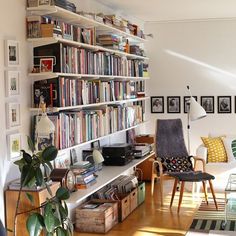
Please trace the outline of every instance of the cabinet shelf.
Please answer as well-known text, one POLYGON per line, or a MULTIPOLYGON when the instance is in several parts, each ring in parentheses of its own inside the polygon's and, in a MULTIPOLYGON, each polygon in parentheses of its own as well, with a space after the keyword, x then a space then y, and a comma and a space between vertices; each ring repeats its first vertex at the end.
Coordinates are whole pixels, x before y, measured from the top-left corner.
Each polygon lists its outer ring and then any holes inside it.
POLYGON ((117 80, 115 81, 122 80, 120 81, 127 80, 147 80, 151 78, 147 77, 137 77, 123 76, 105 75, 84 74, 63 73, 55 72, 44 72, 42 73, 29 73, 29 76, 33 78, 34 81, 42 80, 50 78, 55 78, 60 76, 63 77, 74 77, 84 79, 98 79, 117 80))
POLYGON ((97 182, 93 185, 86 189, 81 189, 71 194, 70 199, 66 200, 67 204, 74 204, 78 203, 97 191, 106 185, 114 180, 118 177, 123 174, 128 170, 132 168, 135 168, 136 166, 152 156, 154 152, 151 152, 151 153, 142 158, 138 159, 135 159, 126 165, 122 166, 103 166, 103 169, 100 171, 96 173, 98 173, 97 182))
POLYGON ((145 121, 143 122, 138 124, 125 129, 114 132, 107 135, 102 136, 95 139, 90 140, 85 142, 80 143, 76 145, 74 145, 70 147, 58 150, 59 154, 61 152, 68 151, 72 149, 77 148, 83 146, 87 144, 89 144, 95 141, 110 137, 111 136, 125 132, 129 130, 134 129, 142 125, 147 123, 147 121, 145 121))
POLYGON ((127 57, 127 58, 132 59, 149 60, 149 58, 144 56, 141 56, 133 54, 126 53, 118 50, 109 49, 101 46, 87 44, 70 40, 65 39, 57 37, 49 37, 47 38, 31 38, 27 39, 28 41, 32 43, 34 47, 36 47, 50 44, 57 43, 57 42, 67 44, 73 46, 79 47, 92 50, 95 51, 105 51, 114 54, 127 57))
POLYGON ((143 43, 147 40, 125 32, 119 29, 94 20, 64 9, 57 6, 40 6, 38 7, 31 7, 27 8, 27 11, 31 13, 33 15, 42 15, 40 16, 46 15, 54 17, 58 19, 62 19, 63 20, 68 22, 66 23, 76 24, 83 27, 96 27, 97 32, 106 33, 111 33, 119 35, 128 38, 130 42, 139 43, 143 43))
MULTIPOLYGON (((111 105, 118 104, 134 102, 142 101, 150 99, 150 97, 141 97, 139 98, 130 99, 122 100, 112 101, 106 102, 96 103, 81 105, 73 106, 63 107, 59 107, 47 108, 47 112, 50 113, 62 111, 71 110, 80 110, 85 108, 96 107, 107 105, 111 105)), ((33 112, 38 112, 39 110, 39 108, 30 108, 30 111, 33 112)))

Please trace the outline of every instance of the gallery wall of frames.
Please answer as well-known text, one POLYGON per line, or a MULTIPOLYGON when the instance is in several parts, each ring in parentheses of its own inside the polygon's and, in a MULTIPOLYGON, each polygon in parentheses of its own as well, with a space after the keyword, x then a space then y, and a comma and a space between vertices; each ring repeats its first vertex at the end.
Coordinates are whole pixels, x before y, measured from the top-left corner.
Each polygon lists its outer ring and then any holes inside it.
MULTIPOLYGON (((189 107, 189 100, 190 96, 153 96, 152 95, 150 105, 151 103, 151 113, 184 113, 188 113, 189 107)), ((232 113, 236 113, 236 96, 193 96, 197 102, 199 102, 204 109, 205 109, 206 113, 212 114, 217 113, 221 114, 232 113), (234 109, 232 105, 232 104, 232 100, 234 100, 234 109)))

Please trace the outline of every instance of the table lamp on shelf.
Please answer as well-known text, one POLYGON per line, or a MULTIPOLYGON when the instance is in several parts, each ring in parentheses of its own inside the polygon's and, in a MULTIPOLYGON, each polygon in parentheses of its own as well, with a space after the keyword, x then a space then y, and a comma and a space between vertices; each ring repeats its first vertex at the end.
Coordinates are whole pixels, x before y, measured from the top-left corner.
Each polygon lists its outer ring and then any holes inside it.
POLYGON ((188 142, 188 150, 189 156, 191 151, 190 148, 190 121, 195 121, 203 118, 207 115, 205 110, 204 109, 195 99, 192 95, 189 86, 187 86, 187 88, 189 92, 190 96, 189 103, 189 109, 187 114, 188 114, 187 134, 188 142))
POLYGON ((36 127, 35 131, 36 143, 36 150, 39 151, 43 150, 44 148, 49 146, 54 145, 55 131, 55 126, 52 121, 48 118, 46 111, 46 105, 43 101, 39 106, 42 110, 42 114, 39 120, 36 120, 36 127))
POLYGON ((102 170, 102 164, 104 161, 104 159, 100 151, 96 149, 94 149, 92 153, 92 155, 90 155, 86 156, 85 161, 90 161, 93 165, 94 163, 95 171, 99 171, 102 170), (92 161, 91 159, 92 156, 92 161))

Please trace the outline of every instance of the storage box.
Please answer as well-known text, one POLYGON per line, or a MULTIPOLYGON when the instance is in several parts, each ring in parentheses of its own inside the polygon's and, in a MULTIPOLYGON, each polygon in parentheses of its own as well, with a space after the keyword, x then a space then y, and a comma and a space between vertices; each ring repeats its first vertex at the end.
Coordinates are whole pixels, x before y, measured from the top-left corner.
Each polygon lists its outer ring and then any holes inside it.
POLYGON ((42 24, 40 25, 41 31, 41 37, 53 37, 53 26, 54 28, 53 24, 42 24))
POLYGON ((109 231, 112 227, 118 223, 118 203, 114 201, 104 200, 93 200, 84 204, 76 209, 76 231, 84 232, 97 233, 105 233, 109 231))
POLYGON ((138 193, 137 195, 138 199, 138 205, 139 205, 145 201, 145 182, 140 182, 138 186, 138 191, 137 189, 138 193))
POLYGON ((28 7, 38 7, 38 0, 28 0, 27 3, 28 3, 28 7))
POLYGON ((130 194, 126 195, 122 194, 119 194, 119 196, 121 200, 119 202, 119 221, 121 222, 131 213, 130 208, 130 194))
POLYGON ((130 212, 134 211, 137 207, 138 205, 138 191, 136 187, 130 194, 130 212))
POLYGON ((154 135, 140 135, 135 137, 135 142, 138 143, 144 143, 153 144, 154 142, 154 135))

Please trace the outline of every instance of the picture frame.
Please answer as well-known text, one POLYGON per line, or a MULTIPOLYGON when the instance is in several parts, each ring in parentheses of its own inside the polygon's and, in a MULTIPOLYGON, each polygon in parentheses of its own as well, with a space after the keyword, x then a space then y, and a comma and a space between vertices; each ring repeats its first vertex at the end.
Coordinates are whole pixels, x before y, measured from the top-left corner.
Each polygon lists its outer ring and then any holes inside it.
MULTIPOLYGON (((188 113, 189 109, 189 102, 190 96, 184 96, 183 99, 184 113, 188 113)), ((197 102, 197 96, 191 96, 194 97, 197 102)))
POLYGON ((38 0, 38 6, 50 6, 51 4, 51 0, 38 0))
POLYGON ((54 161, 54 168, 65 168, 69 169, 71 164, 71 159, 67 152, 60 152, 57 156, 55 160, 54 161))
POLYGON ((164 113, 164 96, 151 96, 151 103, 150 101, 151 107, 151 113, 164 113))
POLYGON ((96 150, 100 149, 100 141, 98 140, 95 141, 91 143, 91 148, 94 149, 98 149, 96 150))
POLYGON ((6 71, 5 78, 5 94, 7 97, 12 96, 20 95, 20 72, 18 71, 6 71))
POLYGON ((9 129, 19 127, 21 123, 20 108, 20 103, 7 103, 6 107, 7 113, 6 112, 7 116, 6 118, 7 124, 7 128, 9 129))
POLYGON ((218 96, 217 99, 217 103, 218 105, 217 104, 218 109, 218 113, 231 113, 231 96, 218 96))
POLYGON ((205 109, 206 113, 214 113, 214 96, 201 96, 201 106, 205 109))
POLYGON ((8 150, 8 159, 9 161, 13 161, 17 159, 21 156, 21 134, 19 133, 13 133, 15 134, 10 134, 7 136, 8 150))
POLYGON ((167 99, 167 113, 180 113, 181 111, 180 96, 168 96, 167 99))
POLYGON ((5 43, 5 65, 8 67, 19 66, 20 64, 20 62, 19 57, 20 59, 19 50, 19 41, 13 40, 6 40, 5 43))
POLYGON ((49 72, 53 72, 53 58, 40 58, 40 73, 49 72))
POLYGON ((79 157, 78 156, 75 148, 73 148, 70 150, 71 164, 72 165, 77 162, 79 161, 79 157))

